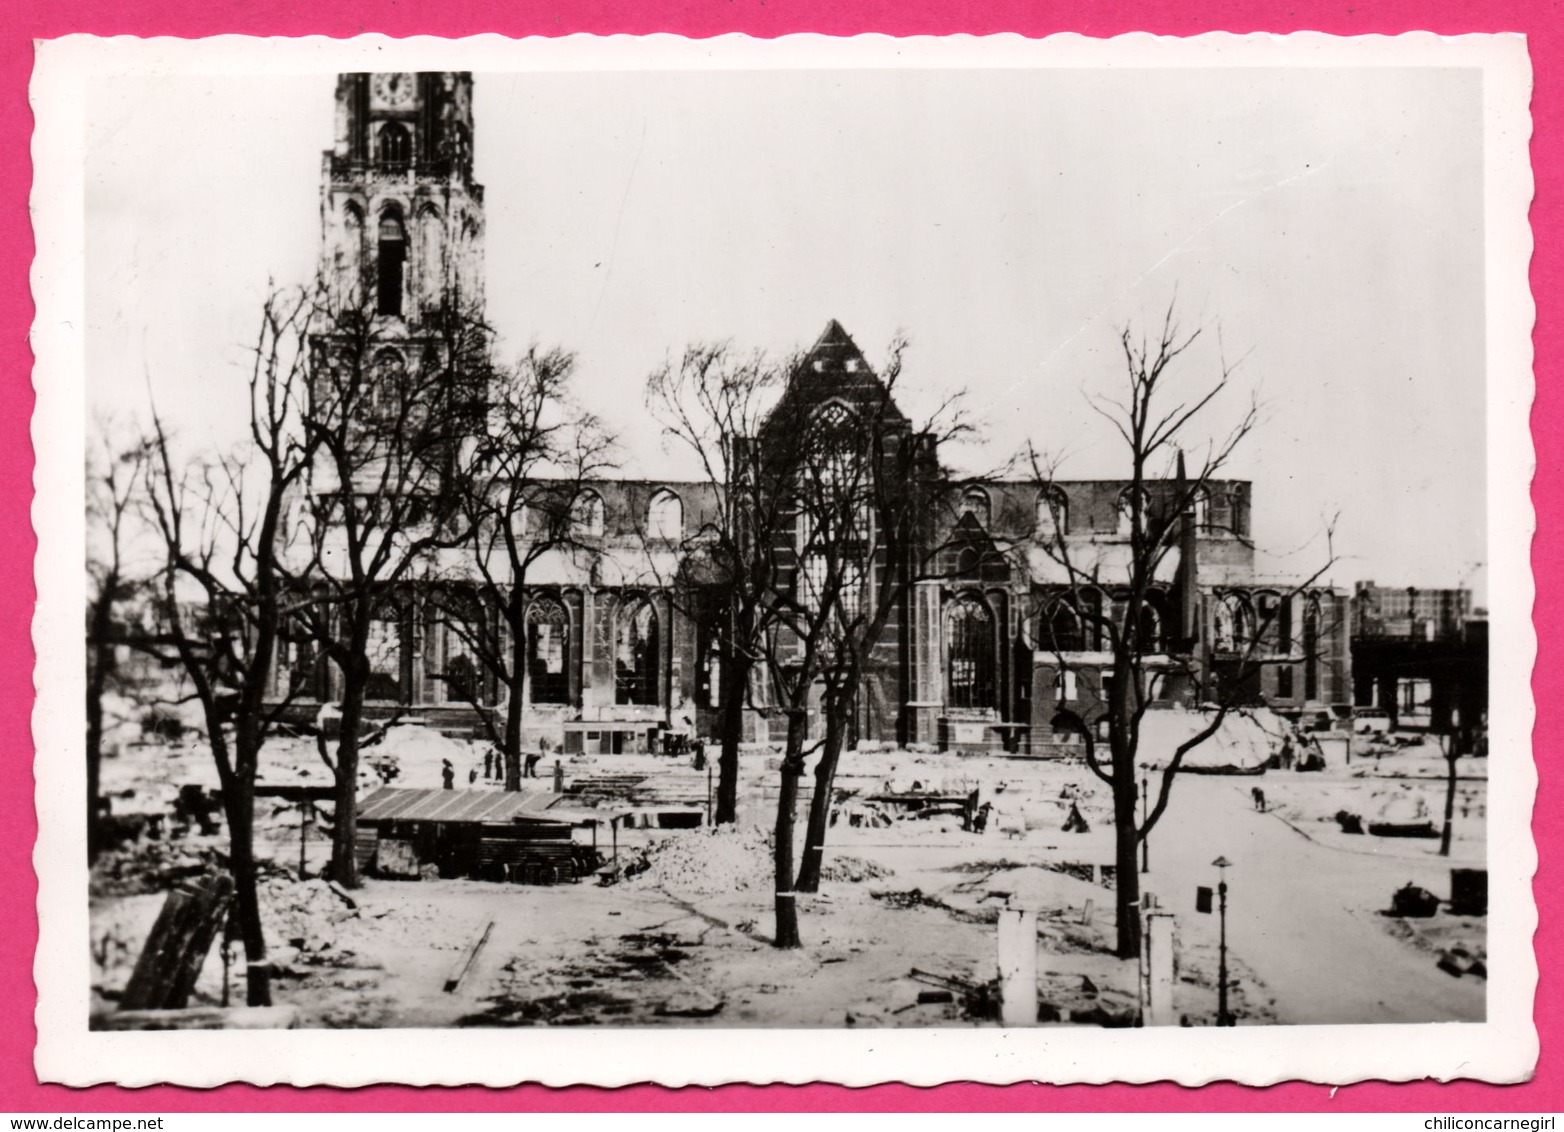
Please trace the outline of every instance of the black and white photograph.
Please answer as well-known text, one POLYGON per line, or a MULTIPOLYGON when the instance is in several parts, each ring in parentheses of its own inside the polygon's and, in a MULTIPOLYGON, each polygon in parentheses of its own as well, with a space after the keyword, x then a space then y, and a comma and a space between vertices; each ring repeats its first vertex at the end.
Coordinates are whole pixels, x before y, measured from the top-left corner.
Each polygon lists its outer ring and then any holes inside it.
POLYGON ((40 1074, 70 1083, 855 1080, 1524 1078, 1532 1063, 1530 439, 1528 61, 1514 36, 1355 41, 1313 36, 1165 41, 419 41, 62 41, 39 49, 38 235, 40 1074))

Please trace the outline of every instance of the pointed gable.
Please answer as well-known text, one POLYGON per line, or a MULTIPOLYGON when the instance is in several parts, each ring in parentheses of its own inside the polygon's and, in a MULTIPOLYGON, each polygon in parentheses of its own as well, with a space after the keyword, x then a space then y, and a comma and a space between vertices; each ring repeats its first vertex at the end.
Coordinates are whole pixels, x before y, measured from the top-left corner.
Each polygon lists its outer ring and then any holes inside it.
POLYGON ((886 388, 846 329, 833 317, 812 346, 803 354, 789 378, 787 388, 773 416, 795 420, 808 417, 813 406, 839 399, 851 406, 873 406, 886 424, 905 426, 907 419, 888 395, 886 388))

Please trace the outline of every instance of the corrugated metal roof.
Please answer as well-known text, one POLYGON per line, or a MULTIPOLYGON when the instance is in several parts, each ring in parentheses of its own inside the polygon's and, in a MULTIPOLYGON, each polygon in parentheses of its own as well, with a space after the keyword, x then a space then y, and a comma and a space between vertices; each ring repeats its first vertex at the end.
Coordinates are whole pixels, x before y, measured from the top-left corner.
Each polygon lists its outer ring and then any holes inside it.
POLYGON ((561 820, 545 812, 560 796, 550 791, 527 791, 416 789, 382 786, 360 801, 358 818, 362 822, 391 821, 417 821, 505 823, 520 820, 556 822, 561 820))

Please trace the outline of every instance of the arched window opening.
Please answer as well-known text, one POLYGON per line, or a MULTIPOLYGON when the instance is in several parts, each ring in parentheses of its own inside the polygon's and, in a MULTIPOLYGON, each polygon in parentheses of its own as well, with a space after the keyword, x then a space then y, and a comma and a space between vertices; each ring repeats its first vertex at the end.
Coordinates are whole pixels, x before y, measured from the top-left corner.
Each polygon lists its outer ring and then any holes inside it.
POLYGON ((385 316, 400 316, 403 309, 403 293, 406 256, 406 235, 400 216, 393 210, 389 209, 380 216, 378 239, 378 306, 378 314, 385 316))
POLYGON ((1164 619, 1158 595, 1148 594, 1143 600, 1139 614, 1136 632, 1138 649, 1142 653, 1154 653, 1161 652, 1163 648, 1164 619))
POLYGON ((437 623, 438 677, 443 702, 464 704, 477 702, 480 691, 479 673, 471 641, 484 630, 485 618, 482 605, 473 594, 465 592, 449 592, 438 595, 432 614, 437 623))
POLYGON ((561 704, 569 702, 569 656, 568 617, 563 606, 553 598, 537 598, 529 608, 526 617, 527 647, 527 670, 530 702, 537 704, 561 704))
POLYGON ((405 169, 411 160, 411 137, 407 129, 399 123, 392 122, 384 125, 379 132, 378 143, 379 165, 389 169, 405 169))
POLYGON ((370 701, 405 702, 403 678, 403 632, 404 612, 396 602, 388 599, 379 602, 373 610, 365 646, 365 651, 369 672, 365 698, 370 701))
POLYGON ((682 502, 678 495, 668 490, 659 490, 652 498, 649 505, 647 526, 649 538, 661 540, 677 541, 683 537, 683 513, 682 502))
POLYGON ((988 494, 980 488, 969 488, 963 493, 960 504, 958 518, 971 515, 978 525, 985 530, 989 529, 991 518, 991 504, 988 494))
POLYGON ((1236 534, 1235 519, 1235 510, 1231 493, 1227 488, 1218 487, 1211 494, 1207 521, 1203 529, 1214 535, 1230 536, 1236 534))
POLYGON ((801 557, 796 594, 811 610, 817 610, 828 589, 834 592, 839 613, 846 618, 857 614, 868 564, 862 560, 860 552, 868 545, 872 520, 868 484, 862 472, 863 439, 856 416, 844 405, 833 401, 821 407, 811 419, 806 444, 807 460, 799 475, 794 522, 795 548, 801 557))
POLYGON ((995 652, 994 621, 989 609, 981 601, 971 598, 962 598, 952 605, 947 616, 948 666, 947 707, 954 709, 990 709, 994 702, 994 656, 995 652))
POLYGON ((801 481, 801 509, 814 513, 814 521, 849 527, 862 519, 863 501, 851 499, 849 495, 862 496, 868 486, 860 473, 863 442, 857 418, 845 405, 833 401, 821 407, 810 422, 808 445, 809 459, 801 481), (852 506, 852 511, 842 516, 844 504, 852 506))
POLYGON ((1245 598, 1238 594, 1226 594, 1219 597, 1214 613, 1214 647, 1218 652, 1241 653, 1246 651, 1253 639, 1254 631, 1253 612, 1245 598))
POLYGON ((619 618, 615 643, 615 676, 616 702, 620 704, 657 705, 658 697, 660 651, 658 618, 650 602, 643 599, 628 607, 619 618))
POLYGON ((596 492, 586 491, 578 497, 572 509, 572 527, 575 534, 580 536, 599 537, 604 534, 604 507, 602 499, 596 492))
POLYGON ((1204 486, 1197 486, 1193 494, 1193 508, 1195 528, 1198 533, 1203 534, 1211 533, 1211 500, 1209 490, 1204 486))
POLYGON ((1285 601, 1275 593, 1266 592, 1260 595, 1258 600, 1256 629, 1262 645, 1262 651, 1270 655, 1285 653, 1288 648, 1282 635, 1282 613, 1286 605, 1285 601))
POLYGON ((1040 648, 1057 652, 1078 652, 1086 650, 1086 637, 1081 616, 1069 601, 1057 601, 1046 611, 1042 620, 1038 644, 1040 648))
POLYGON ((1049 541, 1068 532, 1068 505, 1063 492, 1056 488, 1048 488, 1041 493, 1037 502, 1035 536, 1040 541, 1049 541))
POLYGON ((1143 532, 1150 528, 1150 500, 1145 488, 1138 489, 1131 487, 1123 489, 1118 498, 1118 519, 1117 534, 1129 537, 1133 532, 1136 520, 1137 500, 1139 505, 1140 524, 1143 532))

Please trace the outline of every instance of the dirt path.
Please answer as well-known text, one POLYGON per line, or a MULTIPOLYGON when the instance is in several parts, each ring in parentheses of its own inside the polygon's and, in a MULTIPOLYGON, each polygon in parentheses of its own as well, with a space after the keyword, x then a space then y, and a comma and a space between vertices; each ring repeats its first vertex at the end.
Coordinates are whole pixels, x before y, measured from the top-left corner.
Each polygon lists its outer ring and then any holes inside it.
POLYGON ((1217 917, 1194 913, 1195 886, 1216 884, 1217 870, 1209 863, 1220 854, 1230 860, 1228 943, 1273 993, 1280 1021, 1311 1024, 1378 1022, 1475 1021, 1485 1017, 1485 982, 1470 978, 1456 979, 1438 970, 1430 956, 1390 937, 1378 915, 1395 889, 1410 880, 1441 893, 1448 889, 1448 862, 1431 863, 1347 853, 1312 842, 1272 816, 1254 812, 1248 793, 1221 779, 1186 776, 1177 783, 1167 816, 1152 836, 1152 871, 1147 885, 1179 916, 1180 931, 1204 943, 1217 938, 1217 917))

